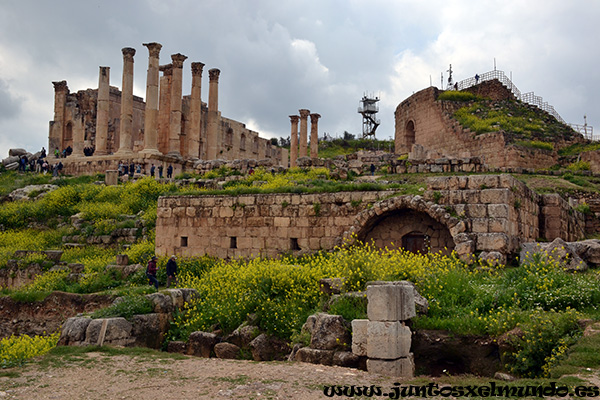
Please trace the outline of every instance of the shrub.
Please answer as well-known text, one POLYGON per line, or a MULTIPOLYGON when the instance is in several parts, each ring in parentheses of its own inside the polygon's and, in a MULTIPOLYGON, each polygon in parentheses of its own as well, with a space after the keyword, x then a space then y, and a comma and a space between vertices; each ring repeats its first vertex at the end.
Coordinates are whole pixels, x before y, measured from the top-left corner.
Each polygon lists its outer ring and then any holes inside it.
POLYGON ((572 163, 567 166, 567 169, 574 172, 585 171, 589 171, 590 169, 590 163, 586 161, 580 161, 582 160, 572 163))
POLYGON ((462 91, 454 91, 448 90, 439 94, 437 99, 440 100, 466 102, 475 100, 480 98, 478 96, 470 92, 462 91))
POLYGON ((125 297, 118 298, 111 306, 97 310, 92 314, 92 318, 103 318, 122 317, 130 320, 135 315, 152 313, 154 308, 153 303, 150 299, 144 296, 123 296, 125 297))
POLYGON ((58 332, 48 336, 35 336, 31 337, 27 335, 13 336, 0 340, 0 367, 7 368, 23 365, 29 359, 44 354, 56 346, 60 336, 58 332))

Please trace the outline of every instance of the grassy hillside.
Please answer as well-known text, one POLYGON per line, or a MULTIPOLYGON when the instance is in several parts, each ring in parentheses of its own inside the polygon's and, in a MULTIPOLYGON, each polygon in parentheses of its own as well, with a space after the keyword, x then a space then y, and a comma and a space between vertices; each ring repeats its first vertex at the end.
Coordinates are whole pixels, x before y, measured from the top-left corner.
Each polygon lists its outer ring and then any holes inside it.
POLYGON ((465 127, 478 134, 490 132, 501 131, 505 133, 509 143, 514 143, 520 146, 549 150, 553 150, 556 143, 574 140, 579 136, 571 127, 557 121, 554 117, 535 106, 515 100, 494 101, 476 96, 467 92, 446 91, 440 94, 438 100, 465 102, 465 104, 454 113, 454 117, 465 127))
MULTIPOLYGON (((203 257, 179 259, 181 286, 196 288, 202 295, 186 314, 178 316, 169 336, 170 340, 185 339, 192 331, 219 328, 226 332, 232 331, 252 314, 261 330, 287 339, 300 337, 299 331, 307 316, 321 309, 328 299, 319 290, 319 279, 329 277, 346 277, 344 291, 364 290, 366 282, 373 280, 411 280, 430 302, 430 312, 413 320, 413 329, 444 329, 457 334, 475 334, 507 339, 512 350, 505 354, 506 370, 522 376, 548 376, 569 355, 569 346, 577 342, 581 334, 580 319, 599 319, 600 287, 596 271, 578 274, 567 273, 557 262, 532 256, 523 267, 468 265, 452 256, 424 255, 376 249, 366 244, 331 252, 299 257, 224 261, 203 257)), ((105 292, 134 296, 151 290, 142 272, 125 279, 105 266, 114 263, 116 254, 127 253, 131 263, 145 264, 154 252, 154 229, 157 197, 166 194, 215 194, 264 193, 276 191, 305 191, 378 190, 391 187, 407 193, 421 193, 426 176, 421 174, 384 176, 379 183, 361 183, 353 180, 339 181, 323 168, 306 171, 298 169, 277 175, 258 168, 253 175, 242 176, 229 182, 219 191, 211 191, 193 186, 159 182, 149 178, 114 186, 93 183, 101 176, 52 180, 46 176, 0 172, 0 191, 5 195, 17 186, 33 183, 56 183, 60 188, 39 198, 18 202, 4 202, 0 210, 0 268, 5 268, 16 250, 62 249, 62 236, 79 237, 83 244, 89 236, 106 234, 115 228, 133 226, 143 228, 135 244, 118 243, 108 248, 90 244, 64 249, 63 262, 84 264, 84 272, 80 280, 72 281, 65 270, 47 271, 29 285, 18 290, 3 289, 3 293, 26 302, 39 299, 54 289, 80 293, 105 292), (78 215, 79 224, 72 224, 73 215, 78 215)), ((592 178, 572 175, 552 178, 572 187, 564 189, 598 191, 599 183, 592 178)), ((333 305, 331 311, 351 319, 365 315, 364 303, 343 300, 333 305)), ((550 190, 557 185, 547 177, 539 177, 539 189, 550 190)), ((32 256, 18 263, 23 267, 33 263, 45 264, 39 256, 32 256)), ((158 279, 164 284, 166 259, 160 259, 158 279)), ((203 178, 231 175, 232 171, 222 169, 211 173, 203 178)))

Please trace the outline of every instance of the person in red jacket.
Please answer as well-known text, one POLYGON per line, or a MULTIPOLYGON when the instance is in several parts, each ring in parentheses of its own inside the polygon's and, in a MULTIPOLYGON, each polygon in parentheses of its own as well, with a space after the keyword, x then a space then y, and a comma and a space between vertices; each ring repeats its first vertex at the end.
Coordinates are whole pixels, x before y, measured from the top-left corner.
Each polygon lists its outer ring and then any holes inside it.
POLYGON ((159 283, 158 280, 156 276, 158 268, 157 265, 157 261, 156 263, 157 257, 153 256, 148 262, 147 266, 146 275, 152 285, 153 283, 155 287, 158 292, 159 283))

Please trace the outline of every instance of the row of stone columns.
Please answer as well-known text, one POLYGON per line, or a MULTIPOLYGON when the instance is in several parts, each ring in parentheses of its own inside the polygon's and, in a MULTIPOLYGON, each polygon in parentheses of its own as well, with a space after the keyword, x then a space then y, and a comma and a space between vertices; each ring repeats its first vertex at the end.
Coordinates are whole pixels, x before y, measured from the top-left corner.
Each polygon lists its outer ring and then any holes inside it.
POLYGON ((310 146, 310 158, 318 158, 318 119, 322 116, 315 113, 311 114, 309 110, 305 109, 299 109, 299 115, 290 115, 291 124, 290 149, 290 167, 297 167, 297 157, 307 157, 308 141, 307 137, 308 115, 311 119, 310 146), (298 122, 300 122, 300 130, 298 133, 298 122))
MULTIPOLYGON (((204 64, 199 62, 192 63, 191 123, 187 137, 182 135, 182 76, 183 64, 187 57, 179 53, 171 55, 171 63, 159 67, 159 55, 162 45, 154 42, 142 44, 149 50, 144 127, 144 148, 141 153, 150 154, 158 154, 167 153, 174 156, 198 157, 201 139, 201 80, 204 64), (163 76, 159 78, 159 72, 163 72, 163 76)), ((123 68, 119 141, 118 155, 130 155, 133 151, 132 133, 133 117, 133 68, 135 48, 122 48, 123 60, 123 68)), ((108 153, 108 135, 110 79, 110 67, 100 67, 96 135, 96 155, 104 155, 108 153)), ((218 82, 220 71, 212 68, 209 72, 210 78, 206 145, 207 149, 206 159, 216 159, 218 120, 218 82)))

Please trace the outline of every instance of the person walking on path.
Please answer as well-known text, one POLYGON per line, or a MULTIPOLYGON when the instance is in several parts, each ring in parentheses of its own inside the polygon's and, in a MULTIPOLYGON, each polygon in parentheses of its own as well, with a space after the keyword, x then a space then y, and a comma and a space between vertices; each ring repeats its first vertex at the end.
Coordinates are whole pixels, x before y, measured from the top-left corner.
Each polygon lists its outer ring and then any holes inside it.
POLYGON ((177 269, 176 256, 174 255, 173 254, 167 263, 166 267, 167 277, 167 288, 169 288, 172 281, 173 282, 174 282, 176 286, 178 284, 177 277, 177 269))
POLYGON ((155 286, 157 292, 158 290, 159 284, 158 280, 156 276, 158 268, 157 265, 157 261, 156 263, 157 258, 158 257, 154 256, 148 262, 147 266, 146 275, 149 281, 155 286))

